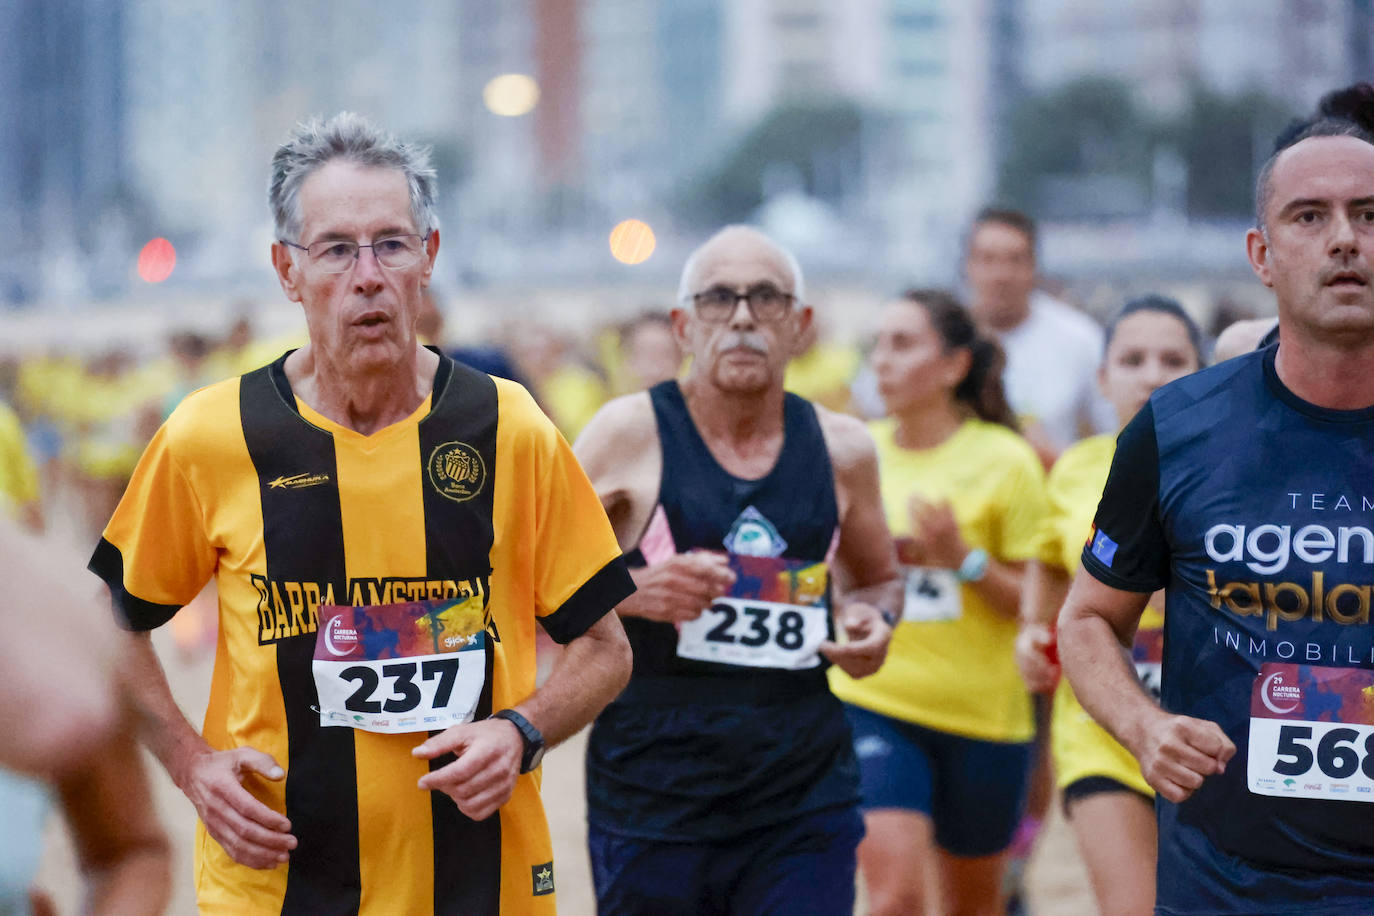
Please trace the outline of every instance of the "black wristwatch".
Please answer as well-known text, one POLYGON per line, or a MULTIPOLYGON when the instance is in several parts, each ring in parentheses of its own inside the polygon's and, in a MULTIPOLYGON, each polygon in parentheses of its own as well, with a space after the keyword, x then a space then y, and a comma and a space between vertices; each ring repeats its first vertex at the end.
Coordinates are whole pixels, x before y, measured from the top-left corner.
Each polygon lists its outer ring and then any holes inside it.
POLYGON ((545 751, 545 741, 540 731, 522 715, 512 709, 503 709, 493 714, 491 718, 502 718, 514 724, 519 731, 524 745, 520 771, 522 774, 530 772, 541 764, 545 751))

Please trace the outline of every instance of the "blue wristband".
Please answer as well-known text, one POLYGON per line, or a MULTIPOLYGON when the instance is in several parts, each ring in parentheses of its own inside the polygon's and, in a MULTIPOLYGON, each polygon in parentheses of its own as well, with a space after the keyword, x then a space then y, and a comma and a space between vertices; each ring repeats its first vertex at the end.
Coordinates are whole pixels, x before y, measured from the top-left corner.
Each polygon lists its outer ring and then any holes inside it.
POLYGON ((980 547, 975 547, 969 551, 957 570, 956 575, 959 581, 969 583, 980 581, 986 573, 990 559, 990 556, 986 550, 980 547))

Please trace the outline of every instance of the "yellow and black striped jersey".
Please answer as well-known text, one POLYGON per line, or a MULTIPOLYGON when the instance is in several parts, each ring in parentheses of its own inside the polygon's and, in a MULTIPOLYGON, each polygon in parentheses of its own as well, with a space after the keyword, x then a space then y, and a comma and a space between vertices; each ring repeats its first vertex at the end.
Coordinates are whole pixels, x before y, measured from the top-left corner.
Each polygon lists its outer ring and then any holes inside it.
POLYGON ((407 418, 368 437, 334 423, 294 397, 280 358, 269 366, 193 393, 174 411, 150 444, 92 559, 91 568, 109 584, 127 626, 143 631, 163 624, 213 576, 218 586, 220 629, 204 736, 217 749, 249 745, 272 755, 287 771, 280 783, 251 777, 244 783, 254 795, 289 818, 299 843, 288 865, 264 872, 238 865, 198 826, 196 886, 202 913, 553 914, 551 847, 535 772, 520 777, 514 796, 495 817, 473 823, 443 793, 419 791, 415 783, 433 763, 411 757, 424 734, 382 734, 321 725, 311 665, 320 604, 372 606, 431 599, 480 598, 491 648, 477 718, 525 699, 535 688, 535 621, 561 643, 580 636, 634 588, 599 500, 568 446, 522 387, 441 358, 431 397, 407 418))

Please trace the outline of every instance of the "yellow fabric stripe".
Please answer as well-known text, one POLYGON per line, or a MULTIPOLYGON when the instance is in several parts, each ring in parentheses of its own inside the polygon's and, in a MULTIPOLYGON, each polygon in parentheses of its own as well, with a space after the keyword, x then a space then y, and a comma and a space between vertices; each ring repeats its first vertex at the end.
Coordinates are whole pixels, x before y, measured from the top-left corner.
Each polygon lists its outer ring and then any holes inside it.
MULTIPOLYGON (((398 831, 382 829, 385 824, 430 822, 430 796, 415 786, 428 767, 425 761, 414 759, 409 751, 424 740, 425 735, 383 735, 358 731, 355 742, 359 814, 360 873, 363 891, 360 912, 364 914, 425 914, 433 911, 433 838, 431 830, 398 831)), ((404 421, 368 438, 334 426, 346 564, 349 577, 424 576, 426 562, 418 432, 414 422, 404 421)))
MULTIPOLYGON (((239 381, 235 379, 196 394, 201 404, 193 429, 177 429, 177 446, 198 452, 184 457, 184 465, 205 478, 191 480, 198 492, 219 494, 205 519, 207 546, 221 552, 215 575, 219 605, 219 624, 215 664, 202 734, 218 750, 248 745, 269 755, 286 770, 290 767, 283 700, 277 685, 275 646, 258 646, 257 595, 248 574, 265 569, 262 510, 257 478, 239 421, 239 381), (237 659, 237 669, 228 659, 237 659)), ((281 910, 289 866, 260 871, 237 864, 198 824, 195 875, 201 913, 241 912, 247 904, 265 913, 281 910)), ((285 784, 250 775, 243 783, 255 797, 278 812, 285 812, 285 784)), ((156 525, 161 515, 152 515, 148 524, 156 525)))

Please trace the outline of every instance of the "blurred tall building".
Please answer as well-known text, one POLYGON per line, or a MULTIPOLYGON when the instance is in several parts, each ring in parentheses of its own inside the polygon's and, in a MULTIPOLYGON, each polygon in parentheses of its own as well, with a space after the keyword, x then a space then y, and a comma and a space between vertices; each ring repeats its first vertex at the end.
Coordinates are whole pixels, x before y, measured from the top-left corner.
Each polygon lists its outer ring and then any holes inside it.
POLYGON ((1136 4, 1104 4, 1090 0, 1031 0, 1025 4, 1026 75, 1032 87, 1051 87, 1083 75, 1110 75, 1136 87, 1141 101, 1157 112, 1173 113, 1187 105, 1194 85, 1229 95, 1260 91, 1303 111, 1329 89, 1371 76, 1370 55, 1374 32, 1370 0, 1271 0, 1262 4, 1244 0, 1173 0, 1136 4))
POLYGON ((124 100, 126 70, 120 52, 123 30, 121 6, 99 0, 10 0, 5 9, 5 26, 0 31, 0 121, 0 223, 7 244, 0 248, 0 303, 20 303, 42 297, 69 299, 107 290, 108 284, 99 280, 99 269, 127 229, 121 216, 129 197, 125 142, 127 135, 124 100))

